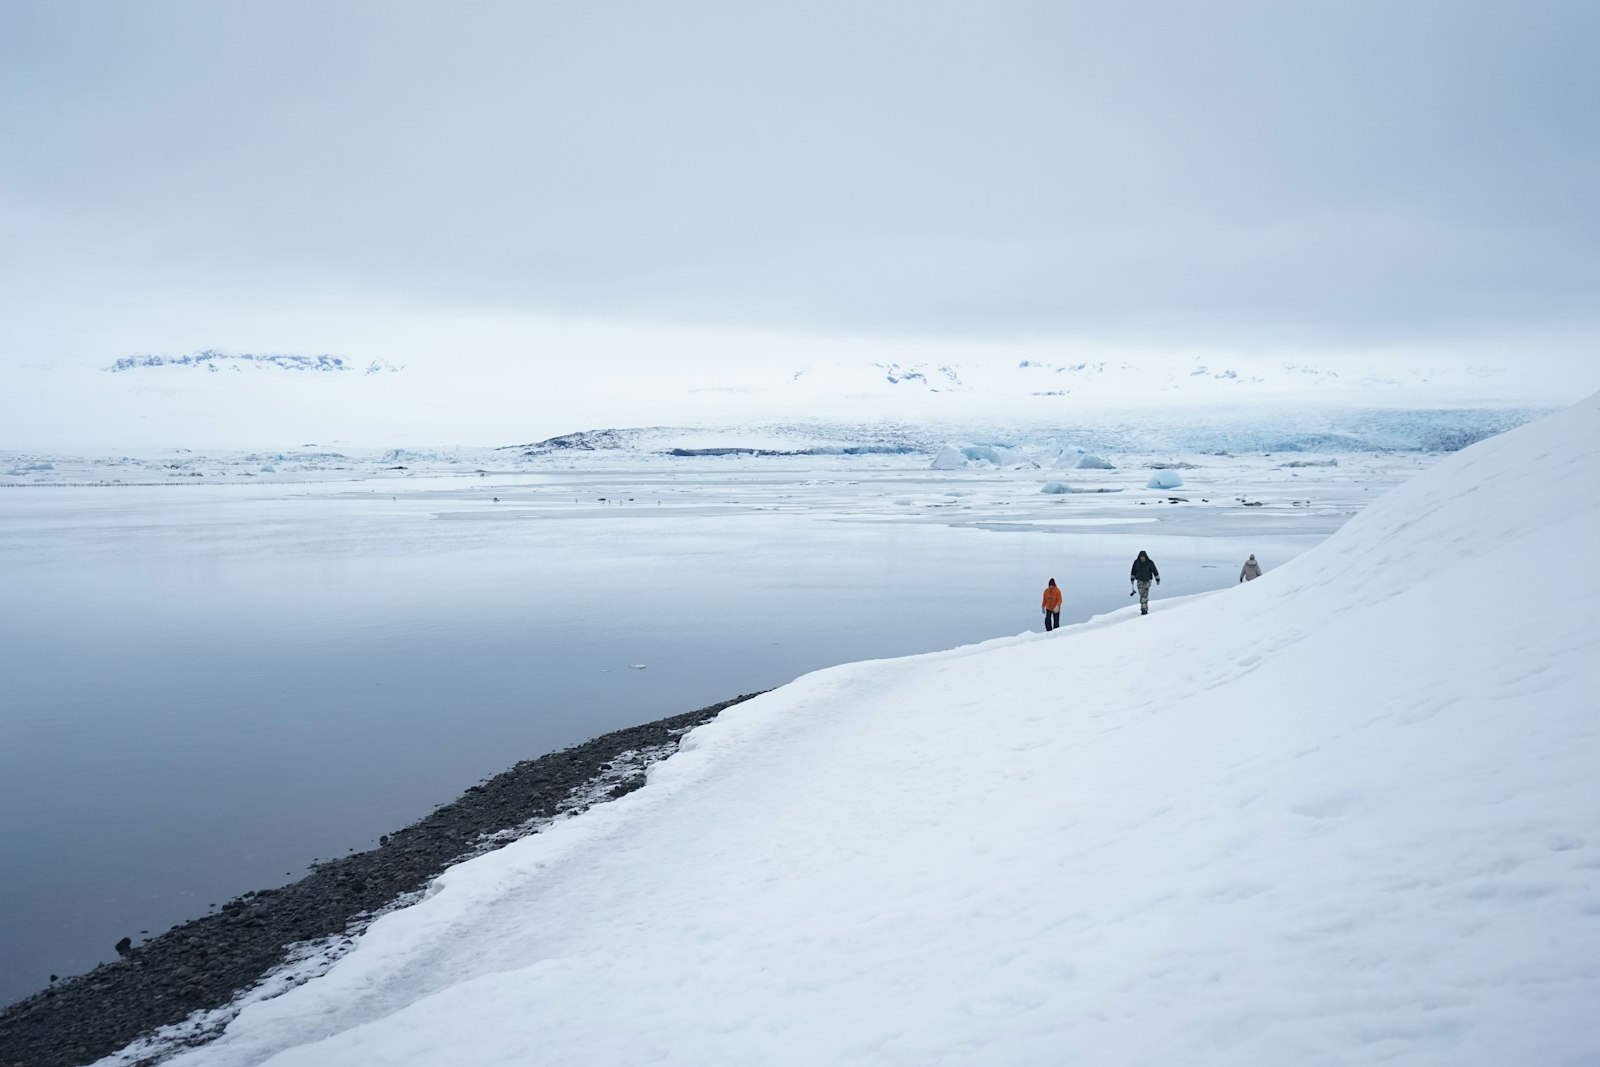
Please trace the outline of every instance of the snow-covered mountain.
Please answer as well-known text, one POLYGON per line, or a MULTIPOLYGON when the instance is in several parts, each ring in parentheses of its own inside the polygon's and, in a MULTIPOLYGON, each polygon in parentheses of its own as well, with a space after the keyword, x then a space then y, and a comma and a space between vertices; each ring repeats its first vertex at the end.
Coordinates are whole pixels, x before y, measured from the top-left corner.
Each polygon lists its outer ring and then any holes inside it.
MULTIPOLYGON (((1515 369, 1502 365, 1451 365, 1395 371, 1375 362, 1352 373, 1292 360, 1240 362, 1237 367, 1201 357, 1103 359, 973 358, 962 359, 820 360, 793 367, 774 361, 745 368, 738 382, 709 380, 686 367, 682 380, 691 391, 804 396, 817 393, 852 396, 871 395, 945 394, 958 396, 1063 397, 1097 401, 1130 401, 1152 396, 1200 402, 1249 402, 1262 397, 1277 399, 1298 393, 1467 391, 1480 399, 1499 394, 1517 395, 1515 369)), ((212 372, 253 367, 329 373, 394 373, 406 368, 383 359, 358 360, 329 354, 231 352, 213 348, 180 355, 144 354, 122 357, 102 369, 112 374, 156 368, 193 368, 212 372)))
POLYGON ((1444 360, 1437 365, 1397 367, 1385 359, 1340 360, 1337 368, 1310 358, 1281 359, 1178 355, 1120 358, 965 356, 957 358, 911 356, 893 361, 822 360, 742 383, 745 393, 800 396, 870 397, 884 403, 904 403, 916 397, 937 405, 986 407, 1000 401, 1023 404, 1030 411, 1057 412, 1087 405, 1192 404, 1247 404, 1287 401, 1366 405, 1396 403, 1418 406, 1442 402, 1458 405, 1529 399, 1531 385, 1514 365, 1444 360))
POLYGON ((215 373, 222 370, 238 372, 247 368, 322 373, 359 373, 365 375, 400 372, 405 369, 383 360, 369 360, 363 365, 339 356, 326 354, 310 355, 275 353, 229 353, 210 348, 181 356, 146 354, 120 358, 104 369, 108 374, 155 368, 193 368, 215 373))
POLYGON ((1036 397, 1072 396, 1129 399, 1145 394, 1182 395, 1190 399, 1243 401, 1263 393, 1279 397, 1288 392, 1356 390, 1413 390, 1433 387, 1486 386, 1515 380, 1514 369, 1505 365, 1471 364, 1391 370, 1379 362, 1344 372, 1298 360, 1219 361, 1205 357, 1144 358, 1138 359, 1038 359, 967 361, 914 360, 865 364, 819 363, 797 369, 790 377, 797 383, 828 377, 836 387, 861 387, 877 378, 903 392, 961 393, 995 389, 1036 397))
POLYGON ((641 790, 445 873, 424 902, 385 917, 324 977, 243 1011, 220 1041, 175 1057, 173 1065, 508 1065, 539 1061, 618 1064, 1021 1063, 1268 1065, 1588 1063, 1600 1055, 1591 1016, 1600 992, 1600 788, 1595 784, 1600 571, 1581 549, 1600 541, 1600 396, 1445 459, 1368 508, 1318 548, 1234 590, 1156 605, 1147 619, 1128 608, 1052 634, 1029 633, 950 651, 825 669, 735 708, 690 735, 641 790))

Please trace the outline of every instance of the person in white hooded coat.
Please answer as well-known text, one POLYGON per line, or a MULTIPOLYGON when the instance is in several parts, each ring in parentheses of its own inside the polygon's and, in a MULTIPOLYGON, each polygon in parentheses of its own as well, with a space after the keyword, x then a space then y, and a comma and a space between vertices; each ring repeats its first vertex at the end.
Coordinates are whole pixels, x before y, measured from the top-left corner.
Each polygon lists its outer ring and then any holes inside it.
POLYGON ((1239 581, 1242 583, 1248 581, 1253 580, 1261 575, 1262 571, 1261 567, 1252 553, 1245 562, 1241 570, 1239 581))

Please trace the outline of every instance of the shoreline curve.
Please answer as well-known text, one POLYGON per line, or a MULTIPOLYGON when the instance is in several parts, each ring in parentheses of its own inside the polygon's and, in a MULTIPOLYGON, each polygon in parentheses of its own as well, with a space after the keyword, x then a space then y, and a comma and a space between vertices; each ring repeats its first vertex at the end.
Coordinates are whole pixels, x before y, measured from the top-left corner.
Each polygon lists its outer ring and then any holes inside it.
POLYGON ((759 693, 748 693, 706 707, 615 731, 510 767, 413 823, 381 838, 377 848, 314 864, 311 873, 289 885, 242 894, 211 914, 184 922, 128 950, 124 957, 54 984, 0 1010, 0 1067, 81 1067, 203 1012, 216 1015, 179 1035, 166 1035, 130 1064, 154 1064, 181 1048, 204 1044, 220 1034, 234 1013, 224 1010, 295 959, 295 948, 325 941, 320 966, 284 985, 297 985, 330 966, 377 915, 412 902, 435 877, 454 864, 537 832, 552 821, 643 787, 647 767, 674 753, 683 734, 759 693))

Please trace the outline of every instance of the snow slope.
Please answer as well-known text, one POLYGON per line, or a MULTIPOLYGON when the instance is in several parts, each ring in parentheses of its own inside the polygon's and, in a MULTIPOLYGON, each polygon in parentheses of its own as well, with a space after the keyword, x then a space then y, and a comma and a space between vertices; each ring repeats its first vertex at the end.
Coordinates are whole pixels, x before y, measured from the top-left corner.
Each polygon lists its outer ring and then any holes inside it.
POLYGON ((1592 653, 1600 619, 1600 397, 1448 457, 1361 513, 1319 548, 1245 586, 1183 602, 1156 600, 1148 619, 1123 610, 1076 627, 898 660, 858 663, 811 674, 697 729, 640 791, 446 873, 426 902, 384 918, 329 974, 275 1000, 247 1007, 222 1040, 174 1059, 183 1065, 708 1064, 1571 1064, 1600 1062, 1592 1009, 1600 999, 1600 670, 1592 653))

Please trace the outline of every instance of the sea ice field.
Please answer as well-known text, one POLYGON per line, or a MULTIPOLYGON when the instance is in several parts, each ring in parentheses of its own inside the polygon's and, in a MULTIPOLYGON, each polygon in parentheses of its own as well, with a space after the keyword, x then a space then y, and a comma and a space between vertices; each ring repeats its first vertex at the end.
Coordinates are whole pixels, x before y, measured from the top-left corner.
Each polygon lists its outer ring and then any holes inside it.
MULTIPOLYGON (((1323 540, 1376 497, 1439 459, 1428 452, 1105 453, 1106 470, 982 449, 935 470, 936 454, 676 455, 641 450, 366 452, 306 449, 266 454, 171 452, 109 457, 0 453, 0 564, 7 596, 0 622, 0 858, 0 1004, 110 958, 117 939, 147 937, 245 891, 292 881, 313 861, 360 849, 508 765, 616 728, 778 685, 830 664, 922 653, 1042 628, 1038 598, 1048 577, 1064 587, 1064 624, 1128 605, 1128 564, 1146 548, 1164 577, 1153 601, 1230 586, 1252 551, 1269 572, 1323 540), (1147 488, 1156 467, 1176 471, 1178 488, 1147 488)), ((1070 706, 1071 691, 1040 691, 1041 707, 1070 706)), ((1128 662, 1131 673, 1163 669, 1148 657, 1128 662)))

